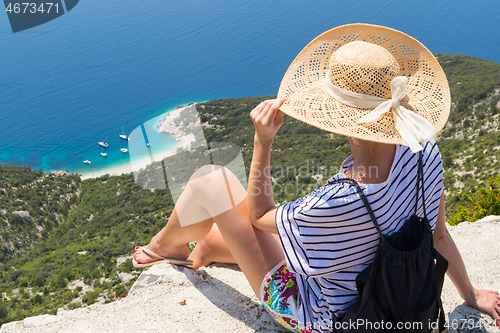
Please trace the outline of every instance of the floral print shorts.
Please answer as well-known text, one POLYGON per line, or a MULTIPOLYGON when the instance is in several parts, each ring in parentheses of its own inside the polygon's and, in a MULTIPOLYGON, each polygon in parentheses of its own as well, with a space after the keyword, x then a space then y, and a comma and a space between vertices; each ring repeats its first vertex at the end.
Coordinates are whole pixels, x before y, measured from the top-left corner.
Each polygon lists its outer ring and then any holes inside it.
POLYGON ((260 292, 262 305, 279 324, 291 331, 301 333, 308 333, 312 331, 299 328, 299 322, 297 318, 297 309, 301 302, 296 281, 295 275, 287 269, 287 263, 283 260, 274 267, 265 277, 262 283, 260 292))

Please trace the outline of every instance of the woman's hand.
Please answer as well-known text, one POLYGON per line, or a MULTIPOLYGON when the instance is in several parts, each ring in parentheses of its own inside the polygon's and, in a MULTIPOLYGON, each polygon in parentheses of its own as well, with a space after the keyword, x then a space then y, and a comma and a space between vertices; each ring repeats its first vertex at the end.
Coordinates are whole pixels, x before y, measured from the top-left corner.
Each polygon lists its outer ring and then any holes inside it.
POLYGON ((446 227, 444 190, 441 198, 436 225, 434 232, 434 246, 448 261, 448 267, 447 274, 459 292, 460 296, 464 299, 467 305, 488 313, 494 318, 500 328, 500 297, 496 291, 480 289, 475 289, 472 285, 469 278, 463 261, 458 249, 446 227))
POLYGON ((474 295, 472 299, 466 301, 466 305, 488 313, 495 319, 497 326, 500 326, 500 295, 495 291, 491 290, 479 289, 474 290, 474 295))
POLYGON ((285 98, 279 98, 281 99, 267 100, 261 103, 251 111, 250 116, 254 124, 256 132, 255 135, 255 139, 261 144, 266 147, 270 147, 278 130, 283 122, 283 113, 279 109, 285 100, 285 98))

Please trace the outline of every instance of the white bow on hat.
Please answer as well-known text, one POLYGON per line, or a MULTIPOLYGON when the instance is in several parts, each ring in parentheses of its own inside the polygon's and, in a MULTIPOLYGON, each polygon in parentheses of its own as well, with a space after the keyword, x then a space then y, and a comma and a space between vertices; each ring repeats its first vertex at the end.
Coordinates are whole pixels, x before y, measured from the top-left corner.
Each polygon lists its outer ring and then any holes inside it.
POLYGON ((414 112, 404 107, 400 104, 401 100, 406 96, 408 79, 404 76, 395 77, 390 84, 392 94, 391 99, 386 99, 371 95, 352 92, 345 90, 334 85, 330 82, 328 72, 324 81, 324 89, 331 97, 344 104, 358 108, 375 108, 371 112, 359 119, 356 123, 367 123, 375 121, 384 114, 392 110, 392 114, 394 119, 394 124, 405 145, 409 146, 414 153, 423 149, 420 143, 424 143, 433 139, 437 136, 437 132, 434 127, 428 120, 414 112))

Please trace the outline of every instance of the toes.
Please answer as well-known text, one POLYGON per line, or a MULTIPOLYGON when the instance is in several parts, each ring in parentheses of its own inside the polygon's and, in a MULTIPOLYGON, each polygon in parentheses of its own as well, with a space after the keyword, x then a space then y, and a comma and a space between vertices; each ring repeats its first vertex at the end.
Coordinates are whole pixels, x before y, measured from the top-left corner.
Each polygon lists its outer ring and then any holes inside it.
POLYGON ((141 261, 142 254, 143 252, 141 247, 137 246, 135 248, 135 252, 133 253, 133 257, 136 262, 141 263, 145 263, 141 261))

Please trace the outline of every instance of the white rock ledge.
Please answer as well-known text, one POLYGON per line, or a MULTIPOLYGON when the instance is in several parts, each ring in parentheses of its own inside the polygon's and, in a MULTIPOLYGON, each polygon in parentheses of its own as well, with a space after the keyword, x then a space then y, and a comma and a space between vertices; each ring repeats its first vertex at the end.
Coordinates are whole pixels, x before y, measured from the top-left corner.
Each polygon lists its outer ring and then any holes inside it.
MULTIPOLYGON (((106 305, 98 304, 83 308, 67 311, 60 309, 56 315, 43 315, 5 324, 0 329, 0 333, 15 332, 72 332, 230 332, 288 332, 275 323, 271 317, 259 306, 255 297, 243 274, 233 265, 213 265, 200 271, 164 264, 155 266, 142 273, 126 298, 106 305)), ((491 216, 474 223, 462 223, 449 229, 462 255, 472 281, 477 288, 500 290, 500 216, 491 216)), ((487 332, 500 333, 493 320, 490 316, 464 305, 450 280, 446 278, 442 297, 451 328, 448 332, 457 333, 487 332), (465 320, 466 328, 453 330, 453 326, 462 324, 465 320)))

